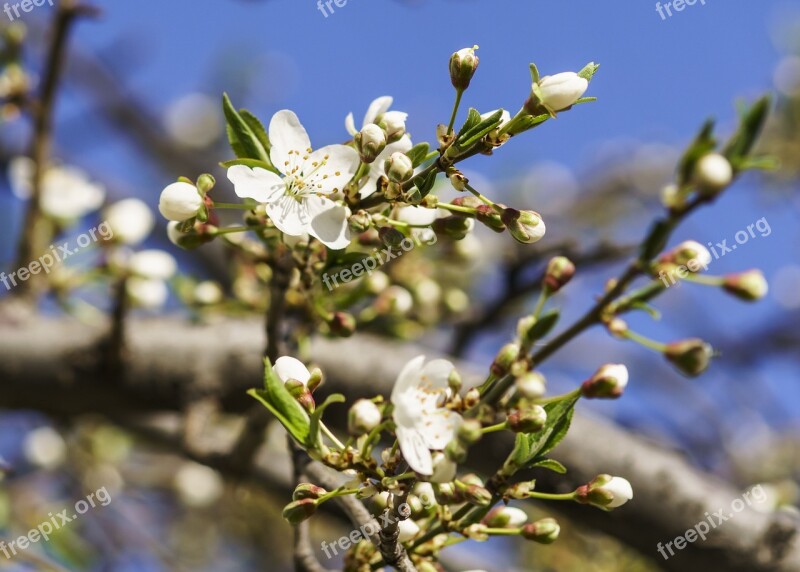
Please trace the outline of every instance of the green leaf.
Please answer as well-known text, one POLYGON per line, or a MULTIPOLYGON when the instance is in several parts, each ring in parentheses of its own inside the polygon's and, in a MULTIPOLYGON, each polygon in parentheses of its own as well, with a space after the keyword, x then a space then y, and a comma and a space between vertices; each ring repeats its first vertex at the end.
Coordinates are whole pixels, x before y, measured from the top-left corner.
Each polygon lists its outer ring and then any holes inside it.
POLYGON ((601 65, 591 62, 585 66, 581 71, 579 71, 577 75, 587 80, 587 81, 591 81, 601 65))
POLYGON ((428 143, 419 143, 410 149, 406 154, 412 161, 414 168, 418 167, 420 165, 424 162, 427 157, 430 147, 428 143))
POLYGON ((761 98, 750 107, 743 109, 739 128, 726 145, 723 153, 737 170, 742 170, 742 164, 747 158, 759 136, 767 119, 772 99, 768 95, 761 98))
POLYGON ((340 394, 331 394, 322 404, 317 406, 311 416, 309 434, 306 444, 307 448, 314 450, 319 449, 321 444, 320 426, 322 414, 327 407, 335 403, 343 403, 346 401, 344 395, 340 394))
POLYGON ((504 464, 504 467, 509 474, 509 475, 525 466, 529 462, 530 456, 530 444, 528 435, 520 433, 516 434, 516 435, 514 448, 504 464))
POLYGON ((540 459, 536 459, 528 466, 531 468, 545 468, 560 474, 564 474, 567 472, 567 468, 559 462, 553 459, 545 458, 540 459))
POLYGON ((268 154, 272 146, 271 145, 268 135, 261 121, 256 116, 246 109, 241 109, 239 112, 241 117, 250 128, 253 133, 268 154))
POLYGON ((646 264, 652 260, 660 253, 664 250, 669 239, 670 234, 673 228, 673 224, 665 219, 655 221, 646 239, 642 245, 640 251, 639 260, 646 264))
POLYGON ((530 341, 535 341, 543 338, 551 332, 558 322, 560 315, 560 311, 557 309, 553 309, 540 316, 532 328, 528 331, 528 337, 530 341))
POLYGON ((481 114, 475 108, 470 108, 468 112, 468 116, 466 121, 460 130, 455 140, 457 140, 464 136, 468 131, 472 129, 481 122, 481 114))
POLYGON ((236 165, 244 165, 253 168, 257 167, 269 170, 274 170, 272 165, 269 164, 257 159, 249 159, 246 158, 242 159, 235 159, 219 163, 223 168, 229 168, 236 165))
POLYGON ((240 158, 258 159, 271 165, 271 163, 268 152, 257 135, 253 131, 249 124, 233 106, 227 94, 223 94, 223 110, 228 126, 228 137, 232 148, 235 154, 240 158))
POLYGON ((661 319, 662 316, 659 310, 653 306, 643 301, 636 301, 631 304, 631 309, 641 310, 647 313, 652 318, 657 321, 661 319))
POLYGON ((679 163, 678 168, 679 186, 683 186, 691 181, 692 175, 696 164, 698 160, 716 148, 717 142, 713 134, 714 127, 715 123, 713 119, 709 119, 705 123, 696 137, 686 150, 679 163))
POLYGON ((419 191, 420 199, 425 197, 432 189, 435 183, 438 173, 435 169, 431 169, 428 173, 419 175, 413 179, 413 183, 419 191))
POLYGON ((283 381, 275 373, 269 360, 265 360, 265 386, 263 390, 253 389, 247 393, 262 403, 277 418, 290 434, 299 444, 304 445, 308 442, 310 431, 310 421, 308 413, 292 396, 286 388, 283 381))
POLYGON ((487 134, 499 126, 502 120, 502 110, 498 110, 462 134, 459 134, 457 141, 458 146, 465 149, 468 148, 487 134))
POLYGON ((548 417, 545 427, 537 433, 528 435, 530 451, 530 460, 544 456, 558 445, 566 435, 570 426, 575 406, 580 397, 579 393, 558 401, 545 405, 548 417))

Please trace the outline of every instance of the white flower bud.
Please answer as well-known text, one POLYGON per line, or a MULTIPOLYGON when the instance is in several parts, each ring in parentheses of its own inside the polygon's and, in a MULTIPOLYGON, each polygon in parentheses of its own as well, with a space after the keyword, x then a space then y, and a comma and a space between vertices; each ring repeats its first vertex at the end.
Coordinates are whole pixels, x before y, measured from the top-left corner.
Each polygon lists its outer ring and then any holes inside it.
POLYGON ((543 238, 546 232, 546 226, 540 215, 534 211, 521 211, 514 209, 506 208, 501 216, 502 221, 506 226, 513 237, 519 242, 525 244, 530 244, 538 241, 543 238))
POLYGON ((372 401, 365 399, 359 399, 350 409, 348 413, 348 428, 351 435, 358 436, 368 433, 380 424, 382 416, 380 409, 372 401))
POLYGON ((741 273, 725 275, 723 286, 726 291, 743 300, 748 301, 756 301, 765 297, 769 289, 768 284, 763 274, 760 270, 750 270, 741 273))
POLYGON ((406 154, 399 152, 395 152, 386 160, 384 166, 386 174, 390 181, 400 184, 406 182, 413 176, 414 172, 413 162, 406 154))
POLYGON ((692 272, 698 272, 702 269, 707 269, 712 260, 712 256, 706 247, 695 241, 690 240, 681 243, 674 248, 662 258, 662 262, 666 262, 678 265, 687 266, 688 270, 692 272))
POLYGON ((700 159, 695 166, 693 177, 694 182, 703 194, 715 195, 731 184, 733 177, 733 170, 729 161, 723 156, 717 153, 709 153, 700 159))
POLYGON ((606 510, 610 510, 622 506, 633 498, 633 491, 630 482, 623 478, 604 474, 597 477, 591 482, 577 489, 575 499, 579 502, 585 504, 590 504, 596 507, 606 510))
POLYGON ((155 220, 151 210, 144 202, 138 199, 132 198, 119 201, 107 207, 104 211, 102 216, 112 229, 115 239, 122 244, 133 245, 139 244, 145 240, 151 232, 155 224, 155 220))
POLYGON ((612 495, 612 500, 607 506, 607 508, 616 508, 622 506, 633 498, 633 494, 632 487, 629 481, 621 477, 614 477, 601 488, 612 495))
POLYGON ((538 372, 529 372, 516 379, 515 384, 518 393, 523 397, 532 400, 540 399, 546 392, 546 384, 544 376, 538 372))
POLYGON ((521 509, 513 507, 502 506, 492 510, 484 519, 484 523, 491 528, 519 528, 527 522, 528 518, 527 514, 521 509))
POLYGON ((398 141, 406 134, 406 122, 407 114, 403 112, 394 111, 390 111, 383 114, 378 120, 378 125, 384 130, 388 144, 390 144, 398 141))
POLYGON ((413 539, 419 534, 420 530, 419 526, 412 520, 408 519, 409 520, 403 520, 398 522, 399 535, 398 540, 400 542, 406 542, 413 539))
POLYGON ((385 148, 387 144, 386 134, 377 124, 368 124, 358 133, 354 137, 356 148, 363 162, 368 164, 374 162, 375 160, 385 148))
POLYGON ((622 364, 608 364, 603 366, 588 380, 582 386, 582 396, 589 398, 617 398, 621 396, 629 380, 629 374, 626 366, 622 364))
POLYGON ((168 186, 162 191, 159 202, 159 211, 166 219, 179 222, 187 220, 197 215, 203 205, 203 199, 195 186, 185 182, 177 182, 168 186))
POLYGON ((479 47, 476 45, 470 48, 464 48, 454 53, 451 57, 449 64, 450 75, 452 84, 457 90, 462 91, 467 89, 479 65, 479 59, 475 52, 479 47))
POLYGON ((563 110, 573 105, 581 98, 588 88, 589 82, 574 72, 564 72, 555 75, 542 78, 534 89, 531 97, 526 105, 526 109, 532 112, 536 112, 532 107, 543 106, 554 112, 563 110))

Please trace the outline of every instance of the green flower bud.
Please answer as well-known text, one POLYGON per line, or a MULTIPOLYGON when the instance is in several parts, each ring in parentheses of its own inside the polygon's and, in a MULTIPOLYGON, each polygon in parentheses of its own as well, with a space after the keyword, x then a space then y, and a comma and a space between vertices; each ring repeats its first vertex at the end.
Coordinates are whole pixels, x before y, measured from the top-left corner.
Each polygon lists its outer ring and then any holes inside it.
POLYGON ((510 429, 516 433, 534 433, 541 430, 545 426, 547 419, 547 414, 544 408, 538 405, 532 405, 524 409, 514 410, 508 417, 507 422, 510 429))
POLYGON ((492 495, 485 487, 472 484, 466 484, 460 481, 456 481, 455 484, 457 492, 461 494, 466 502, 480 506, 491 506, 492 495))
POLYGON ((623 478, 605 474, 601 474, 588 484, 578 488, 575 493, 575 500, 582 504, 589 504, 604 510, 611 510, 623 505, 633 498, 633 492, 630 482, 623 478))
POLYGON ((483 520, 484 524, 491 528, 518 528, 524 525, 528 518, 527 514, 520 509, 514 507, 500 506, 489 512, 483 520))
POLYGON ((344 338, 352 336, 355 332, 357 327, 357 323, 354 316, 345 312, 335 312, 332 317, 328 322, 331 334, 344 338))
POLYGON ((316 499, 308 498, 295 501, 287 505, 283 510, 282 517, 294 526, 298 525, 312 516, 316 511, 318 502, 316 499))
POLYGON ((450 216, 436 219, 432 224, 432 228, 437 235, 443 236, 447 236, 455 240, 460 240, 464 238, 471 232, 474 227, 474 220, 470 218, 465 218, 461 216, 450 216))
POLYGON ((524 526, 521 535, 528 540, 543 544, 550 544, 556 541, 560 533, 560 527, 557 521, 552 518, 546 518, 524 526))
POLYGON ((406 237, 400 231, 393 227, 387 226, 379 228, 379 236, 384 245, 392 247, 399 247, 400 245, 406 237))
POLYGON ((317 499, 329 492, 327 490, 311 483, 301 483, 294 489, 292 500, 297 501, 305 499, 317 499))
POLYGON ((372 219, 370 213, 364 210, 358 210, 349 218, 348 222, 351 230, 355 233, 360 233, 365 232, 372 227, 372 219))
POLYGON ((214 177, 209 174, 203 174, 198 177, 197 182, 197 188, 200 193, 204 196, 214 187, 216 182, 214 177))
POLYGON ((382 417, 381 411, 374 402, 366 399, 358 399, 350 409, 348 413, 348 430, 350 434, 357 437, 368 433, 380 424, 382 417))
POLYGON ((466 447, 462 443, 457 440, 453 440, 445 447, 445 454, 449 460, 455 463, 461 463, 465 462, 468 454, 466 447))
POLYGON ((460 442, 468 446, 475 444, 482 438, 482 424, 476 419, 466 419, 458 429, 457 437, 460 442))
POLYGON ((699 375, 707 369, 713 356, 713 348, 707 343, 700 339, 689 339, 668 344, 664 354, 667 360, 671 362, 678 370, 688 376, 694 377, 699 375))
POLYGON ((544 237, 546 231, 546 227, 540 215, 534 211, 520 211, 516 209, 506 208, 501 216, 501 220, 506 226, 514 239, 521 243, 526 244, 534 243, 544 237))
POLYGON ((760 270, 751 270, 740 273, 727 275, 724 278, 723 287, 725 291, 744 301, 756 301, 762 299, 768 292, 768 284, 763 274, 760 270))
POLYGON ((354 139, 355 145, 362 162, 369 164, 375 161, 375 160, 385 148, 387 143, 385 133, 378 125, 372 124, 367 124, 360 132, 355 135, 354 139))
POLYGON ((482 203, 475 208, 477 209, 476 216, 477 220, 495 232, 501 233, 506 230, 506 226, 503 221, 501 215, 494 208, 489 205, 482 203))
POLYGON ((454 53, 451 57, 449 66, 451 82, 454 88, 459 91, 463 91, 467 89, 479 65, 479 59, 475 52, 479 47, 476 45, 471 48, 464 48, 454 53))
POLYGON ((546 392, 546 381, 543 375, 538 372, 527 372, 515 379, 515 387, 520 396, 526 399, 533 400, 540 399, 546 392))
POLYGON ((628 371, 625 365, 619 364, 608 364, 603 366, 589 379, 582 384, 581 389, 582 395, 587 398, 604 398, 613 399, 618 398, 623 394, 624 390, 628 383, 629 377, 628 371))
POLYGON ((414 168, 412 160, 406 155, 400 152, 395 152, 385 161, 384 166, 387 177, 392 182, 401 184, 411 179, 414 174, 414 168))
POLYGON ((518 344, 510 343, 502 347, 496 356, 491 366, 491 373, 496 377, 501 377, 508 373, 513 365, 519 357, 520 347, 518 344))

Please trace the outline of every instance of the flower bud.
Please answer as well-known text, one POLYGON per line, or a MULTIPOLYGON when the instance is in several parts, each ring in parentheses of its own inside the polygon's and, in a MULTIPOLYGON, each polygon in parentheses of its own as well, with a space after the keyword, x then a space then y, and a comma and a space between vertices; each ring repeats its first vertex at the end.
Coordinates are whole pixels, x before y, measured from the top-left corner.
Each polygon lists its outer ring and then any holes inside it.
POLYGON ((407 114, 402 112, 394 111, 389 111, 377 118, 377 124, 384 130, 388 144, 399 141, 406 133, 406 124, 407 114))
POLYGON ((606 398, 613 399, 618 398, 623 394, 624 390, 628 383, 629 377, 628 371, 625 365, 619 364, 607 364, 598 369, 596 373, 581 386, 582 395, 587 398, 606 398))
POLYGON ((475 541, 482 542, 486 541, 490 538, 487 532, 487 526, 483 524, 473 524, 465 528, 462 532, 463 535, 475 541))
POLYGON ((502 217, 497 211, 497 210, 490 206, 485 204, 479 204, 476 209, 476 219, 483 224, 492 230, 499 233, 506 231, 506 226, 503 222, 502 217))
POLYGON ((457 502, 463 502, 460 497, 460 494, 456 492, 455 487, 453 483, 446 483, 442 484, 436 484, 434 487, 434 491, 436 502, 441 505, 448 505, 457 502))
POLYGON ((492 495, 485 487, 474 484, 466 484, 459 481, 455 481, 456 491, 463 495, 466 502, 480 506, 491 506, 492 495))
POLYGON ((462 240, 474 229, 474 220, 470 218, 466 218, 462 216, 446 216, 448 217, 439 218, 434 221, 431 227, 437 235, 450 237, 454 240, 462 240))
POLYGON ((453 440, 445 447, 445 455, 452 463, 462 463, 466 461, 467 455, 467 449, 462 443, 457 440, 453 440))
POLYGON ((577 489, 575 499, 578 503, 587 504, 606 510, 609 510, 620 507, 633 498, 633 492, 630 482, 623 478, 603 474, 598 476, 591 482, 577 489))
POLYGON ((389 226, 385 226, 380 228, 378 232, 380 240, 385 246, 394 247, 399 247, 400 245, 406 237, 400 231, 393 227, 389 226))
POLYGON ((526 399, 533 400, 540 399, 546 392, 546 381, 543 375, 538 372, 526 372, 521 376, 516 378, 515 383, 516 390, 520 396, 526 399))
POLYGON ((298 525, 312 516, 316 512, 317 504, 317 499, 305 498, 293 502, 287 505, 283 510, 283 518, 293 525, 298 525))
POLYGON ((433 474, 426 480, 432 483, 442 484, 451 482, 455 479, 457 470, 457 464, 451 460, 444 454, 440 452, 437 452, 432 455, 432 464, 433 474))
POLYGON ((385 148, 387 143, 385 133, 378 125, 372 124, 368 124, 358 133, 354 136, 355 145, 362 162, 369 164, 375 161, 375 160, 385 148))
POLYGON ((315 402, 311 393, 306 384, 301 381, 294 379, 289 379, 284 384, 286 388, 293 397, 309 412, 313 412, 315 406, 315 402))
MULTIPOLYGON (((462 380, 461 376, 456 369, 453 369, 448 376, 448 387, 452 392, 453 394, 457 394, 460 390, 462 386, 462 380)), ((438 288, 438 285, 435 286, 438 288)), ((436 299, 438 300, 438 296, 436 299)))
MULTIPOLYGON (((469 179, 459 170, 454 167, 448 168, 446 173, 449 180, 454 189, 460 192, 465 191, 469 183, 469 179)), ((479 201, 476 197, 471 197, 474 198, 479 201)))
POLYGON ((306 384, 310 392, 314 393, 313 392, 323 383, 324 379, 322 371, 318 368, 314 367, 310 372, 310 376, 306 384))
POLYGON ((197 188, 203 197, 210 192, 213 188, 216 183, 215 178, 210 174, 203 174, 198 177, 197 182, 197 188))
POLYGON ((185 182, 177 182, 169 185, 161 192, 159 203, 159 211, 165 218, 172 221, 181 222, 197 216, 203 205, 203 199, 195 186, 185 182))
POLYGON ((707 269, 712 260, 711 254, 707 248, 695 241, 690 240, 681 243, 660 258, 660 262, 682 266, 686 266, 690 272, 698 272, 702 269, 707 269))
POLYGON ((528 482, 520 482, 506 488, 504 492, 504 496, 513 499, 526 499, 530 497, 530 493, 535 490, 535 481, 530 481, 528 482))
POLYGON ((364 399, 358 399, 350 409, 348 413, 348 429, 350 434, 357 437, 370 432, 381 423, 382 414, 380 410, 374 402, 364 399))
POLYGON ((479 47, 476 45, 471 48, 464 48, 454 53, 451 57, 449 66, 451 82, 455 89, 459 91, 463 91, 467 89, 479 65, 479 59, 475 52, 479 47))
POLYGON ((329 492, 326 489, 310 483, 300 483, 295 489, 292 497, 294 501, 297 501, 305 499, 317 499, 329 492))
POLYGON ((142 200, 130 198, 113 203, 103 211, 102 218, 108 223, 113 233, 113 239, 119 243, 129 245, 137 245, 144 241, 150 234, 155 224, 155 219, 150 209, 142 200))
POLYGON ((515 361, 519 358, 520 347, 518 344, 510 343, 502 347, 496 356, 491 366, 491 373, 496 377, 501 377, 509 372, 515 361))
POLYGON ((693 181, 701 193, 705 195, 714 196, 730 185, 733 179, 733 169, 729 161, 723 156, 717 153, 709 153, 697 161, 693 174, 693 181))
POLYGON ((399 152, 395 152, 385 161, 384 166, 386 174, 390 181, 396 183, 401 184, 411 179, 414 173, 413 161, 406 154, 399 152))
POLYGON ((669 361, 680 371, 688 376, 694 377, 699 375, 707 369, 713 356, 713 348, 707 343, 700 339, 695 338, 671 343, 666 346, 664 357, 669 361))
POLYGON ((556 541, 560 533, 560 527, 557 521, 552 518, 545 518, 523 527, 521 535, 528 540, 543 544, 550 544, 556 541))
POLYGON ((464 398, 464 403, 467 408, 470 409, 476 406, 480 401, 480 391, 476 388, 471 388, 466 394, 464 398))
POLYGON ((355 317, 351 314, 344 312, 335 312, 328 322, 328 326, 330 330, 331 334, 344 338, 351 336, 356 332, 357 324, 355 317))
POLYGON ((538 213, 534 211, 521 211, 507 207, 503 212, 501 219, 506 226, 513 237, 519 242, 525 244, 535 243, 545 235, 546 229, 545 224, 538 213))
POLYGON ((525 104, 525 110, 532 115, 541 115, 545 113, 561 111, 572 106, 581 98, 588 88, 589 81, 573 72, 565 72, 542 78, 537 84, 533 84, 530 97, 525 104))
POLYGON ((348 221, 351 230, 355 233, 363 233, 372 227, 372 219, 370 213, 363 209, 357 211, 351 215, 348 221))
POLYGON ((762 299, 768 293, 768 285, 763 273, 759 270, 751 270, 740 273, 727 275, 724 278, 723 287, 725 291, 745 301, 756 301, 762 299))
POLYGON ((560 256, 552 258, 549 262, 547 267, 543 284, 546 289, 551 293, 555 293, 571 281, 576 271, 575 265, 566 257, 560 256))
POLYGON ((413 520, 407 519, 409 520, 401 520, 398 524, 399 535, 398 538, 398 542, 406 542, 411 540, 419 534, 420 530, 419 526, 413 520))
POLYGON ((468 446, 476 443, 482 438, 482 427, 480 422, 476 419, 465 419, 459 428, 457 433, 457 437, 460 442, 468 446))
POLYGON ((516 433, 533 433, 539 431, 545 426, 547 419, 547 414, 545 409, 538 405, 532 405, 526 408, 512 411, 507 420, 508 425, 511 430, 516 433))
POLYGON ((484 524, 491 528, 518 528, 522 526, 527 522, 528 518, 527 514, 522 510, 514 507, 500 506, 489 512, 483 520, 484 524))

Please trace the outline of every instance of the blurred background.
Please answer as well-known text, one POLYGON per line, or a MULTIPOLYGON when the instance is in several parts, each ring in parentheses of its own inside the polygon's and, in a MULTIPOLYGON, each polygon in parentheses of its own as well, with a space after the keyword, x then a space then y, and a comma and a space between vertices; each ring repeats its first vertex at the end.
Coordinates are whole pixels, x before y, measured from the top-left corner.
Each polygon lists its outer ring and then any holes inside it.
MULTIPOLYGON (((453 96, 446 65, 452 51, 477 44, 482 63, 464 102, 484 112, 503 107, 515 113, 529 93, 528 63, 535 61, 543 75, 582 68, 590 60, 602 64, 587 94, 598 98, 500 149, 492 158, 476 157, 463 166, 476 188, 509 204, 540 211, 549 233, 532 254, 483 229, 468 243, 470 262, 453 281, 453 290, 470 296, 468 309, 453 294, 447 320, 435 327, 424 319, 402 335, 484 366, 512 333, 516 318, 536 301, 530 282, 552 252, 568 252, 580 261, 577 282, 561 296, 565 323, 583 313, 591 296, 615 275, 659 208, 659 191, 671 178, 678 155, 708 116, 717 118, 721 133, 729 133, 735 124, 735 101, 774 91, 778 103, 760 148, 782 160, 778 172, 743 177, 718 203, 692 217, 675 238, 717 244, 763 219, 756 236, 711 264, 714 275, 761 267, 772 289, 759 305, 748 305, 691 283, 672 288, 658 303, 665 318, 631 317, 632 328, 664 341, 696 335, 710 341, 722 356, 701 379, 686 381, 654 355, 596 330, 557 356, 545 369, 552 391, 572 389, 601 360, 628 364, 632 381, 623 400, 580 409, 582 413, 609 416, 635 432, 681 450, 698 465, 741 487, 768 483, 773 505, 795 506, 800 468, 800 355, 798 345, 800 306, 800 131, 800 6, 785 0, 709 0, 662 19, 653 2, 619 3, 573 0, 568 7, 553 2, 497 0, 350 0, 325 16, 313 0, 142 0, 132 3, 97 0, 101 15, 76 26, 55 121, 55 157, 79 168, 105 187, 108 200, 137 196, 155 209, 161 189, 179 176, 212 172, 227 192, 232 190, 217 162, 230 159, 219 102, 222 91, 266 121, 277 109, 294 109, 316 142, 345 141, 344 117, 352 110, 358 123, 374 97, 392 94, 395 108, 409 113, 408 128, 414 142, 435 141, 435 126, 448 120, 453 96), (514 278, 498 281, 497 271, 514 278)), ((40 521, 42 505, 65 506, 105 485, 114 499, 108 508, 92 511, 43 547, 43 560, 0 561, 0 569, 139 570, 290 570, 290 530, 279 517, 286 498, 226 482, 216 473, 145 444, 107 418, 49 419, 34 412, 0 411, 0 460, 7 473, 0 485, 0 539, 14 538, 40 521)), ((658 564, 575 522, 562 524, 566 538, 547 550, 498 541, 456 549, 453 562, 463 568, 576 571, 659 570, 658 564)), ((10 269, 25 210, 5 175, 0 175, 0 264, 10 269)), ((30 82, 37 84, 53 9, 46 4, 19 18, 27 29, 24 59, 30 82)), ((7 106, 0 120, 0 168, 5 174, 11 158, 26 154, 31 125, 7 106)), ((147 244, 172 250, 189 276, 226 282, 217 259, 176 252, 161 230, 147 244)), ((348 526, 329 515, 314 526, 315 538, 336 539, 348 526)), ((165 311, 184 312, 176 295, 165 311)), ((12 80, 0 74, 0 96, 12 80)), ((70 264, 88 264, 91 254, 81 255, 70 264)), ((98 224, 89 217, 74 232, 98 224)))

